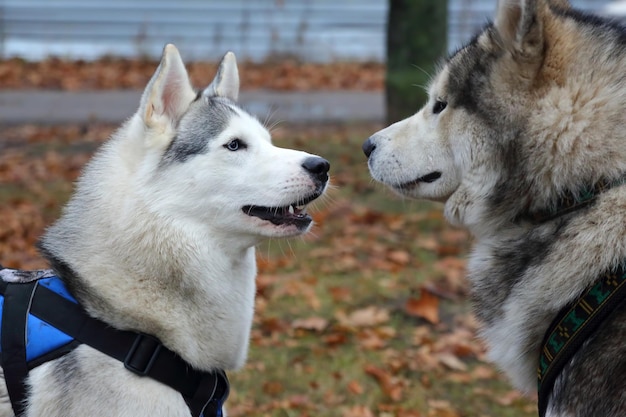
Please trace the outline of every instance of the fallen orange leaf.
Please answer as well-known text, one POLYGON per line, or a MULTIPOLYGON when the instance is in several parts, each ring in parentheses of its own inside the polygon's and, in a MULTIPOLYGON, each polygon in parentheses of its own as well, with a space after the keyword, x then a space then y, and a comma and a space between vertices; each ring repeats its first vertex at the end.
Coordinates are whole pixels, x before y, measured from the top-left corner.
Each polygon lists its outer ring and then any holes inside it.
POLYGON ((310 330, 314 331, 321 332, 327 328, 328 324, 328 320, 321 317, 308 317, 310 318, 297 319, 292 322, 292 327, 295 329, 299 329, 310 330))
POLYGON ((372 365, 368 365, 364 369, 366 373, 376 379, 382 390, 384 394, 388 396, 391 400, 397 401, 401 400, 403 392, 403 388, 400 383, 395 381, 392 375, 388 372, 378 367, 372 365))
POLYGON ((388 322, 390 318, 389 311, 379 307, 372 306, 354 311, 348 315, 341 311, 336 314, 337 318, 341 325, 352 327, 366 327, 379 325, 388 322))
POLYGON ((342 417, 374 417, 374 414, 371 409, 365 406, 354 406, 342 412, 342 417))
POLYGON ((409 298, 405 304, 405 311, 408 315, 424 319, 433 324, 437 324, 439 321, 439 298, 428 290, 422 289, 418 298, 409 298))
POLYGON ((354 380, 353 380, 348 383, 347 387, 348 391, 354 394, 361 395, 364 391, 364 390, 362 386, 358 381, 354 380))

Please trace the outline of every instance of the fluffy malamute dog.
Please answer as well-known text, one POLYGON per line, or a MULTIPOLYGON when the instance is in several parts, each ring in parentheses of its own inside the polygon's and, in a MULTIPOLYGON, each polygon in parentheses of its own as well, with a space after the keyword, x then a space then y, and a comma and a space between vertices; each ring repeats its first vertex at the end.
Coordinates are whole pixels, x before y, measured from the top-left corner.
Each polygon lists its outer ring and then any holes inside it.
MULTIPOLYGON (((246 358, 254 304, 256 267, 254 246, 265 238, 281 238, 307 233, 312 223, 305 206, 322 195, 327 186, 329 163, 318 156, 274 146, 267 130, 256 119, 237 106, 239 78, 234 54, 226 54, 212 83, 205 90, 194 91, 176 47, 167 44, 160 65, 144 91, 137 112, 103 146, 86 167, 60 219, 44 234, 40 247, 54 270, 29 273, 3 269, 4 305, 22 306, 13 299, 24 296, 32 305, 28 322, 56 296, 46 291, 59 283, 47 280, 56 275, 68 290, 57 291, 65 300, 49 308, 52 317, 62 308, 80 315, 78 325, 73 314, 65 314, 56 322, 75 339, 52 361, 39 358, 27 364, 31 339, 29 332, 25 356, 13 345, 23 343, 25 338, 8 339, 16 326, 2 326, 4 372, 12 402, 27 417, 113 416, 120 417, 222 416, 221 403, 229 389, 223 370, 241 368, 246 358), (33 278, 41 278, 31 290, 23 291, 33 278), (17 360, 15 367, 7 357, 12 350, 17 360), (83 316, 73 303, 77 302, 86 312, 83 316)), ((1 416, 13 416, 10 402, 3 403, 1 416)), ((2 383, 3 398, 7 399, 6 386, 2 383)))
POLYGON ((519 390, 535 391, 540 375, 540 411, 551 417, 626 417, 626 308, 622 285, 626 277, 626 30, 618 24, 573 10, 566 0, 500 0, 495 20, 471 41, 449 57, 429 86, 429 101, 419 112, 374 134, 363 144, 372 176, 403 196, 442 201, 448 221, 468 228, 476 239, 467 268, 477 315, 483 323, 482 335, 487 342, 491 358, 505 371, 519 390))

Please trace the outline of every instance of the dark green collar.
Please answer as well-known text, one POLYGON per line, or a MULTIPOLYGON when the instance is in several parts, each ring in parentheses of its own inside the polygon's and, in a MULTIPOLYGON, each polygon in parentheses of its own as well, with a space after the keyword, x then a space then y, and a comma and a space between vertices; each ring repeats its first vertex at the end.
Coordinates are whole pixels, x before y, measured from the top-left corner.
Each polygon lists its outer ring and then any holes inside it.
POLYGON ((563 309, 549 327, 543 341, 539 359, 538 374, 539 415, 544 416, 552 389, 555 381, 564 366, 569 362, 576 352, 601 324, 603 320, 613 312, 626 298, 626 259, 616 269, 606 272, 594 285, 589 288, 571 305, 563 309))
POLYGON ((576 191, 567 191, 558 201, 555 207, 540 210, 520 216, 520 219, 528 220, 534 223, 541 223, 546 222, 586 207, 592 204, 598 195, 606 190, 626 184, 626 174, 614 179, 603 179, 592 185, 587 185, 582 187, 576 191))

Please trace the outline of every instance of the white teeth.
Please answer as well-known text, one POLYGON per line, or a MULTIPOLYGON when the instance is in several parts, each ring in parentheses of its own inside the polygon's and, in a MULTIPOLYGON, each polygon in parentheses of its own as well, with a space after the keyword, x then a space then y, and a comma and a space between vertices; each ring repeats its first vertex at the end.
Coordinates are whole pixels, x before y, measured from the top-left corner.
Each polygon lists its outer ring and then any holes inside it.
POLYGON ((306 209, 306 205, 301 205, 303 206, 296 206, 297 209, 301 211, 306 209))
POLYGON ((290 205, 288 209, 288 210, 290 214, 294 214, 294 206, 290 205))

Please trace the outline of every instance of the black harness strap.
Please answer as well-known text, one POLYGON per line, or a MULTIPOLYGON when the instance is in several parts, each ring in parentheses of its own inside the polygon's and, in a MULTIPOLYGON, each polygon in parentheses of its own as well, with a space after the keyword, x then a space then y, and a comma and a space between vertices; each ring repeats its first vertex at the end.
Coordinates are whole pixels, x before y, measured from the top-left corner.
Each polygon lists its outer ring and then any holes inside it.
POLYGON ((540 355, 538 370, 538 398, 539 416, 543 417, 546 413, 549 400, 556 379, 564 367, 572 358, 585 341, 595 332, 609 315, 626 300, 626 260, 616 270, 606 273, 597 283, 586 290, 572 305, 563 309, 549 327, 544 338, 540 355))
MULTIPOLYGON (((79 305, 35 282, 27 284, 8 284, 0 285, 0 290, 5 286, 5 311, 7 305, 11 306, 8 311, 19 308, 24 325, 20 327, 24 333, 26 317, 30 306, 30 313, 65 333, 103 353, 122 362, 127 369, 140 376, 146 376, 167 385, 181 393, 192 413, 192 417, 221 417, 221 408, 229 393, 228 379, 222 370, 204 372, 195 369, 174 352, 163 346, 159 340, 151 336, 135 332, 118 330, 97 319, 91 318, 79 305), (16 301, 8 297, 14 292, 29 294, 16 301)), ((15 372, 10 379, 7 375, 7 370, 5 366, 5 376, 8 384, 22 386, 28 371, 25 358, 25 347, 23 342, 7 352, 19 355, 20 373, 15 372)), ((11 323, 9 328, 13 329, 16 322, 4 315, 2 341, 3 366, 13 363, 13 358, 5 360, 4 342, 13 344, 13 337, 5 337, 11 333, 5 333, 5 323, 11 323)), ((24 391, 15 391, 15 398, 24 398, 24 391)))
POLYGON ((4 302, 2 312, 3 316, 2 323, 1 356, 8 393, 16 415, 20 416, 24 413, 26 393, 25 381, 29 371, 26 359, 26 329, 28 312, 36 285, 36 281, 19 285, 7 285, 3 281, 1 285, 4 295, 4 302))

